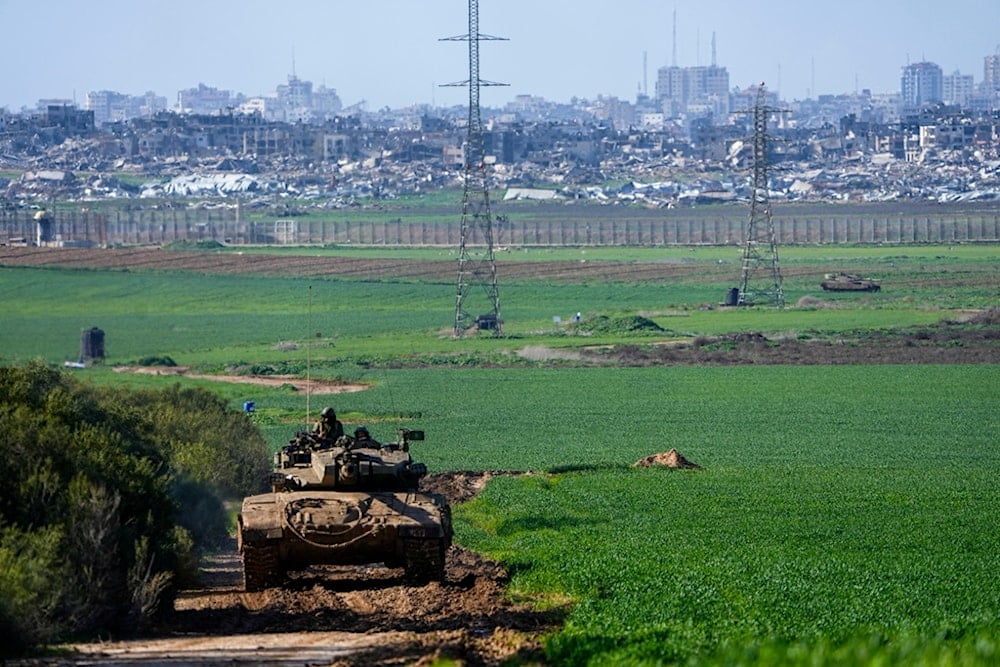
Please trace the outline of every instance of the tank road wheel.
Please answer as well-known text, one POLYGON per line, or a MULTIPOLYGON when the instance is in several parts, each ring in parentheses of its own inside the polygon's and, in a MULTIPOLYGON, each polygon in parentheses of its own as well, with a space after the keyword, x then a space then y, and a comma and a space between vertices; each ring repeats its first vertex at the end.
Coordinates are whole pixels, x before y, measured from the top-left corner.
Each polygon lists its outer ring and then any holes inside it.
POLYGON ((278 547, 275 543, 262 546, 255 546, 243 544, 242 550, 245 591, 249 592, 260 591, 270 586, 280 586, 284 580, 284 571, 281 566, 278 547))
POLYGON ((404 544, 405 572, 407 578, 417 583, 425 583, 432 580, 444 581, 445 575, 445 546, 442 540, 432 539, 405 539, 404 544))

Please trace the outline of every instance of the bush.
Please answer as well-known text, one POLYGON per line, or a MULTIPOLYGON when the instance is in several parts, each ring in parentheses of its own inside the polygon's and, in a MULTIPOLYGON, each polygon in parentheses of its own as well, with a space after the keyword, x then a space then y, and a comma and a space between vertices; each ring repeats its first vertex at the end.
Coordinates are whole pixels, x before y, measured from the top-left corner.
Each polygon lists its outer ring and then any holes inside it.
POLYGON ((7 527, 0 534, 0 633, 5 639, 0 649, 0 657, 21 654, 29 648, 61 633, 65 622, 56 611, 61 605, 64 594, 61 584, 65 561, 60 558, 59 547, 64 541, 59 527, 47 527, 28 532, 14 527, 7 527))
POLYGON ((255 426, 239 411, 228 409, 220 398, 203 390, 139 391, 88 386, 68 374, 37 362, 21 367, 0 367, 0 474, 7 481, 0 498, 0 631, 17 641, 4 642, 3 653, 12 655, 32 646, 70 636, 135 630, 170 606, 177 583, 190 583, 196 575, 195 550, 216 547, 226 535, 227 520, 222 499, 258 489, 267 465, 267 447, 255 426))
POLYGON ((178 365, 169 355, 155 355, 143 357, 137 360, 134 365, 141 366, 176 367, 178 365))
POLYGON ((626 316, 611 318, 607 316, 601 315, 573 325, 577 331, 595 334, 613 334, 617 335, 647 333, 663 333, 665 330, 653 321, 641 316, 626 316))

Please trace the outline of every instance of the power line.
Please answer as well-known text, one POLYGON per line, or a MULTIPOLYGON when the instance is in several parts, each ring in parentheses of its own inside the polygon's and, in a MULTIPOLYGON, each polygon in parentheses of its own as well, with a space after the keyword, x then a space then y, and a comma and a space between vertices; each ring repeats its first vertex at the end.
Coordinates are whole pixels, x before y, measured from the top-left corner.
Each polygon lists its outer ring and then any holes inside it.
POLYGON ((469 90, 469 102, 467 132, 464 154, 464 184, 454 327, 454 336, 461 336, 475 324, 478 329, 488 329, 498 336, 502 334, 493 232, 493 220, 489 201, 488 158, 486 154, 480 107, 480 88, 486 86, 504 86, 508 84, 485 81, 479 77, 479 45, 481 41, 507 41, 503 38, 479 33, 478 0, 468 0, 468 34, 442 39, 441 41, 468 41, 469 78, 465 81, 443 85, 450 86, 467 86, 469 90), (484 288, 489 312, 473 318, 468 311, 467 296, 474 284, 484 288), (481 250, 475 249, 477 243, 482 246, 481 250))
POLYGON ((737 305, 753 305, 759 301, 768 301, 777 307, 783 307, 784 301, 775 230, 771 213, 768 172, 768 142, 767 125, 769 114, 783 111, 766 105, 766 86, 761 82, 752 111, 753 119, 753 178, 751 192, 751 208, 744 234, 740 284, 737 305))

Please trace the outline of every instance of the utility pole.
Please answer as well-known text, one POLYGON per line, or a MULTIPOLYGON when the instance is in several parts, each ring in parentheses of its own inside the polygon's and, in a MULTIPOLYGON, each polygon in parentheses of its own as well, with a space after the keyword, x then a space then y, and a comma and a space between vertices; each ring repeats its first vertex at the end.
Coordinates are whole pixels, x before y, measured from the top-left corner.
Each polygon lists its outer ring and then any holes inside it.
POLYGON ((753 116, 753 177, 751 193, 751 208, 744 235, 740 286, 736 305, 753 305, 758 302, 768 301, 777 307, 783 307, 784 303, 775 229, 773 224, 769 194, 767 150, 768 146, 767 123, 769 114, 780 110, 767 106, 765 85, 761 83, 758 90, 754 107, 751 112, 753 116))
POLYGON ((479 74, 479 45, 481 41, 506 41, 505 38, 484 35, 479 32, 478 0, 468 0, 468 34, 443 39, 440 41, 468 41, 469 79, 444 86, 468 86, 469 100, 467 134, 464 153, 464 184, 454 327, 454 335, 459 338, 475 323, 478 329, 491 329, 496 336, 502 335, 493 232, 493 223, 489 200, 489 183, 479 99, 481 87, 508 85, 481 80, 479 74), (472 318, 468 311, 467 296, 474 283, 484 288, 490 312, 472 318), (471 247, 475 243, 477 230, 483 247, 481 253, 474 252, 471 247))

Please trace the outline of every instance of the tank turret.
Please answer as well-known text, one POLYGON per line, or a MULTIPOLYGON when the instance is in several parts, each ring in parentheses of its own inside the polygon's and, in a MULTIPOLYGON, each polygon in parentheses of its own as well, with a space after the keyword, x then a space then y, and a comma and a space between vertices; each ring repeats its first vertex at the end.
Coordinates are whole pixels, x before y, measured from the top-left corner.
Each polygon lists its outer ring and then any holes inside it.
POLYGON ((316 489, 389 491, 402 490, 417 490, 420 479, 427 474, 426 465, 413 461, 409 451, 410 441, 423 441, 424 431, 401 429, 396 443, 383 444, 372 438, 366 429, 360 427, 353 436, 342 436, 330 447, 311 434, 302 431, 275 455, 275 465, 270 480, 273 491, 316 489))
POLYGON ((878 292, 880 289, 880 284, 876 281, 841 272, 842 273, 831 273, 825 274, 824 279, 820 284, 821 288, 825 291, 861 291, 878 292))

